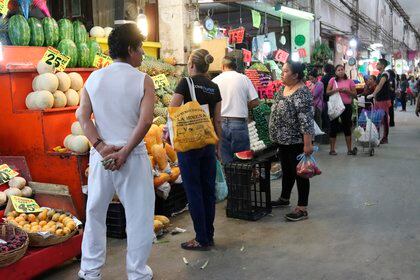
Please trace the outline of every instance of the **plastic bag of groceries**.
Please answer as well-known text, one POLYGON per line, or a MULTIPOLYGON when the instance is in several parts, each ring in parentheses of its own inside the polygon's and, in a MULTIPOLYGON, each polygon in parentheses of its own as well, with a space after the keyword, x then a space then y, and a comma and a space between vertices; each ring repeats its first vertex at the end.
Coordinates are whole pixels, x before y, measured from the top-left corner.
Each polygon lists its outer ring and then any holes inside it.
POLYGON ((370 142, 375 145, 378 146, 380 142, 379 137, 379 133, 375 125, 367 115, 366 111, 365 113, 366 121, 366 128, 364 132, 360 138, 359 137, 359 141, 368 143, 370 142))
POLYGON ((359 140, 365 132, 365 130, 360 126, 358 126, 358 127, 354 129, 353 134, 354 135, 356 140, 359 140))
POLYGON ((303 153, 296 158, 300 161, 299 162, 296 168, 297 175, 303 178, 304 178, 308 179, 313 177, 322 173, 320 169, 318 167, 315 158, 311 155, 307 155, 303 153))

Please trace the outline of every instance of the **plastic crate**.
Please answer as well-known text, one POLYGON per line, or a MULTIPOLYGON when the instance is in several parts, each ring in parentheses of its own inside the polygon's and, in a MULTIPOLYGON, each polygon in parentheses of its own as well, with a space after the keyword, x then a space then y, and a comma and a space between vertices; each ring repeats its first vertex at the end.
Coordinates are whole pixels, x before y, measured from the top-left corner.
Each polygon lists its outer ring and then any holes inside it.
POLYGON ((126 223, 125 212, 124 208, 122 204, 118 202, 111 202, 108 209, 107 214, 106 222, 107 228, 107 237, 123 239, 126 238, 126 223))
POLYGON ((228 192, 226 213, 227 217, 248 220, 255 221, 272 212, 271 203, 270 176, 271 162, 267 160, 265 161, 258 161, 236 162, 231 163, 224 166, 226 180, 228 187, 228 192))
POLYGON ((180 211, 185 208, 188 202, 185 191, 182 184, 171 184, 171 190, 167 199, 166 200, 156 195, 155 206, 155 215, 163 215, 167 217, 171 217, 173 213, 176 213, 180 211))
POLYGON ((127 237, 126 232, 126 226, 122 227, 118 225, 107 225, 107 237, 113 238, 124 239, 127 237))

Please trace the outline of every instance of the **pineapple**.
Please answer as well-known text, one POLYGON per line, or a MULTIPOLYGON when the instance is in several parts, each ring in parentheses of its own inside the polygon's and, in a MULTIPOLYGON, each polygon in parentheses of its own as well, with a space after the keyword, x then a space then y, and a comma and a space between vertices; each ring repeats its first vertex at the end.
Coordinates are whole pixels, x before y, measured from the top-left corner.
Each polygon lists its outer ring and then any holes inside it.
POLYGON ((168 107, 172 99, 172 95, 170 94, 165 94, 162 98, 162 103, 167 107, 168 107))
POLYGON ((158 125, 158 126, 164 124, 166 124, 167 121, 165 120, 167 119, 161 116, 159 116, 153 119, 153 124, 158 125))
POLYGON ((160 117, 158 116, 165 118, 166 118, 168 113, 167 108, 163 107, 155 107, 154 110, 154 116, 156 117, 160 117))

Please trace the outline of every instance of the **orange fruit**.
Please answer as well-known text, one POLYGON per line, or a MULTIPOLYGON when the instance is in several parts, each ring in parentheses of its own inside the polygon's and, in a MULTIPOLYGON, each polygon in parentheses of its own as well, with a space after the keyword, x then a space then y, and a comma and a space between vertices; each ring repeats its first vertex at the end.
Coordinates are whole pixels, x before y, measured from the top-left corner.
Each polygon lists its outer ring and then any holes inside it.
POLYGON ((62 222, 67 216, 68 215, 62 214, 61 214, 58 220, 60 222, 62 222))
POLYGON ((54 214, 52 217, 52 221, 56 222, 57 221, 59 220, 60 214, 58 213, 54 214))
POLYGON ((76 228, 76 223, 75 225, 74 221, 67 223, 66 226, 68 228, 72 231, 76 228))
POLYGON ((22 217, 25 221, 27 219, 27 215, 24 213, 20 214, 19 217, 22 217))
POLYGON ((63 235, 63 230, 61 229, 57 229, 55 233, 55 234, 59 236, 63 236, 64 234, 63 235))
POLYGON ((47 225, 47 222, 46 221, 43 221, 39 222, 39 225, 43 227, 43 226, 47 225))
POLYGON ((64 227, 63 230, 63 235, 66 235, 71 233, 71 231, 68 227, 64 227))
POLYGON ((12 216, 7 216, 6 220, 7 218, 7 222, 8 220, 9 222, 14 220, 14 217, 12 216))
POLYGON ((25 221, 22 217, 18 216, 20 217, 16 217, 15 220, 18 225, 21 221, 25 221))
POLYGON ((33 214, 29 214, 27 218, 28 221, 31 222, 31 223, 36 221, 36 216, 33 214))
POLYGON ((21 225, 19 226, 23 226, 28 223, 25 221, 21 221, 17 224, 21 225))
POLYGON ((47 212, 44 211, 42 212, 38 215, 38 219, 41 221, 46 220, 47 216, 47 212))

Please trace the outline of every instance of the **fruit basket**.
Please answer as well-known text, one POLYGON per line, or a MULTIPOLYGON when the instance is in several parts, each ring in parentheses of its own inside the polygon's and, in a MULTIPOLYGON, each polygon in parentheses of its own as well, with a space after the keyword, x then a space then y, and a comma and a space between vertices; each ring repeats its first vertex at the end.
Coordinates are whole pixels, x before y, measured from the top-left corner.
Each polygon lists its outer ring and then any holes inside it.
POLYGON ((13 244, 11 246, 0 244, 0 267, 4 267, 16 262, 24 256, 28 248, 29 240, 28 236, 26 232, 12 225, 3 223, 4 224, 0 224, 0 239, 5 241, 9 241, 13 244), (13 249, 17 244, 18 246, 17 248, 13 249))

